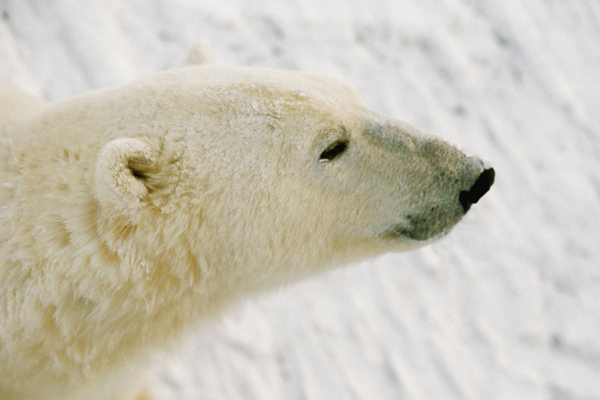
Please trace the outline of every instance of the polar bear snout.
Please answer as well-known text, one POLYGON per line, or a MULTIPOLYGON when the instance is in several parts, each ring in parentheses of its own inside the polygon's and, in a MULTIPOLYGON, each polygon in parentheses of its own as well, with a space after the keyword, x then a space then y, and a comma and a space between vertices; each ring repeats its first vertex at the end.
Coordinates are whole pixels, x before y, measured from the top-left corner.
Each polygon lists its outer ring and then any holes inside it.
POLYGON ((470 209, 471 205, 477 203, 490 189, 494 182, 495 176, 495 172, 493 168, 489 168, 484 170, 477 179, 473 185, 470 189, 465 191, 461 191, 459 195, 459 200, 462 206, 465 213, 470 209))

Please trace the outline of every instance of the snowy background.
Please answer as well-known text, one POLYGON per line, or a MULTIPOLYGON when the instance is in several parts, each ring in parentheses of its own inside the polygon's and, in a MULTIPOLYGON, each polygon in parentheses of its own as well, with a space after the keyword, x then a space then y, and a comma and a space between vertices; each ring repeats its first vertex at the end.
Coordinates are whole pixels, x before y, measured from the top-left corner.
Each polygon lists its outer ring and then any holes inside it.
POLYGON ((94 89, 125 83, 180 63, 189 45, 200 37, 210 39, 219 63, 303 70, 338 77, 357 87, 370 107, 427 129, 487 159, 498 172, 495 186, 446 239, 413 253, 390 255, 310 280, 248 302, 216 324, 188 339, 178 355, 163 355, 153 377, 155 391, 163 399, 411 399, 521 399, 580 400, 600 399, 600 0, 369 0, 203 1, 181 0, 0 0, 0 76, 32 94, 54 101, 94 89))

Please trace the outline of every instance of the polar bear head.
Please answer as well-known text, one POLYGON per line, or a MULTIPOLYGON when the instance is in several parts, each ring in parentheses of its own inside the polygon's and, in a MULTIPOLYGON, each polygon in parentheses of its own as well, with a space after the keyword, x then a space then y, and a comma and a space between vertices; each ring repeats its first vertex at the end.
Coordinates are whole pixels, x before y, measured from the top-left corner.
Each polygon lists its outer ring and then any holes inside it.
POLYGON ((135 134, 117 138, 105 144, 96 161, 95 192, 103 210, 103 234, 114 249, 120 251, 125 246, 187 276, 193 268, 206 277, 222 280, 230 289, 257 288, 291 280, 321 270, 387 252, 412 249, 445 235, 490 187, 495 175, 481 160, 407 124, 366 108, 355 89, 337 80, 296 72, 206 65, 178 69, 129 87, 123 96, 137 101, 124 104, 117 119, 123 130, 135 134))
MULTIPOLYGON (((40 387, 48 399, 65 398, 118 371, 125 361, 139 358, 242 297, 322 271, 387 252, 409 250, 445 235, 493 184, 494 172, 480 161, 441 140, 365 107, 356 90, 337 80, 296 72, 205 65, 184 67, 119 87, 90 93, 50 105, 10 90, 8 119, 0 125, 0 174, 4 184, 0 193, 0 222, 0 256, 6 261, 0 271, 10 303, 4 302, 0 348, 0 398, 9 388, 39 398, 40 387)), ((201 47, 192 62, 210 61, 213 57, 201 47)))

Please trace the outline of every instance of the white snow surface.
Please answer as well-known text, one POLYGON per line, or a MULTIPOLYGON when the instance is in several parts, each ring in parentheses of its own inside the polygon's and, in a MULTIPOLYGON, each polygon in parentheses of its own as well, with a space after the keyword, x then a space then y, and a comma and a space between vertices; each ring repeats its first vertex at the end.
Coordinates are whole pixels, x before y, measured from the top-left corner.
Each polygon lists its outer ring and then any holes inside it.
POLYGON ((33 94, 52 100, 134 80, 180 63, 190 45, 200 38, 211 40, 218 63, 259 66, 308 71, 341 78, 359 89, 369 107, 415 124, 485 158, 497 170, 496 184, 446 239, 415 252, 390 255, 318 277, 247 302, 215 324, 205 327, 182 344, 161 354, 151 380, 158 399, 423 399, 521 399, 580 400, 600 399, 600 2, 596 0, 332 0, 195 1, 191 0, 0 0, 0 76, 33 94))

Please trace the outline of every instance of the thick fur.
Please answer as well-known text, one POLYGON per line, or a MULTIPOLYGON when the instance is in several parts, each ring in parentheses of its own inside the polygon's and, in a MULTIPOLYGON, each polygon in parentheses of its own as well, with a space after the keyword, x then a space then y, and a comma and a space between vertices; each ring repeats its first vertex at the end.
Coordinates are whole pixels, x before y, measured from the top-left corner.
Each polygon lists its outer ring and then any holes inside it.
POLYGON ((121 384, 129 381, 148 353, 244 297, 323 271, 390 251, 409 250, 445 234, 465 214, 458 199, 460 192, 469 189, 483 169, 482 162, 431 136, 366 108, 355 90, 338 80, 295 72, 214 66, 210 49, 201 44, 185 63, 207 64, 176 69, 125 86, 98 91, 53 104, 43 103, 2 82, 0 93, 0 399, 107 399, 127 396, 121 384), (338 156, 324 156, 338 142, 338 156))

